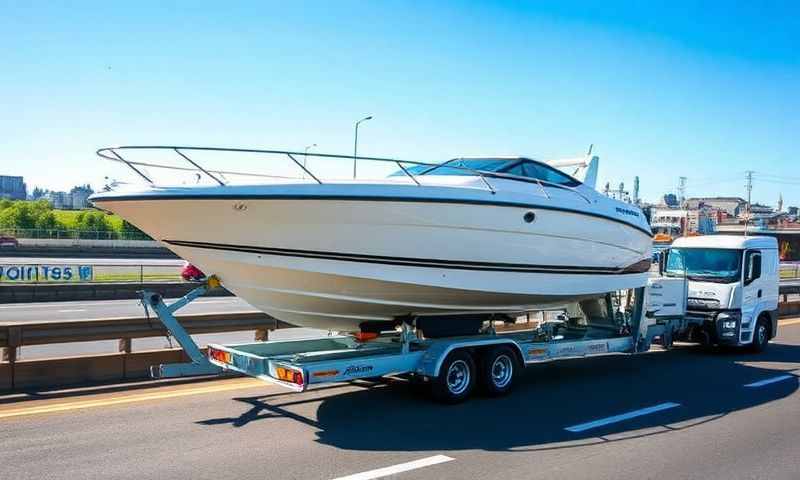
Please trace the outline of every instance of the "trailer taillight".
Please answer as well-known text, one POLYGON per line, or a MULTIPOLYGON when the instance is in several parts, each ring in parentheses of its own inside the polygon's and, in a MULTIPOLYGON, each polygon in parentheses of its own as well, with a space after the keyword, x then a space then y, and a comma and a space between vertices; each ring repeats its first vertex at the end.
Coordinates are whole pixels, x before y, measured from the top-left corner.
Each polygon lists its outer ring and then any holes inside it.
POLYGON ((231 354, 225 351, 219 350, 209 347, 208 351, 208 355, 211 359, 216 360, 220 362, 228 364, 232 363, 231 360, 231 354))
POLYGON ((276 375, 278 379, 299 385, 303 385, 303 375, 301 371, 291 369, 282 367, 276 367, 276 375))

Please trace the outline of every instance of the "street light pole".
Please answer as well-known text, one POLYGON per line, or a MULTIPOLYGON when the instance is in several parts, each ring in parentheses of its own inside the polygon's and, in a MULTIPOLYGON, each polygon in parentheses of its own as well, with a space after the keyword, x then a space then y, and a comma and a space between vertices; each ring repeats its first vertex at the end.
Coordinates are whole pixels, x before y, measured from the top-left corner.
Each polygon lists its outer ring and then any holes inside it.
POLYGON ((306 167, 306 162, 307 154, 309 149, 317 147, 317 144, 315 143, 305 147, 304 151, 304 155, 303 166, 306 167))
MULTIPOLYGON (((317 147, 317 143, 315 143, 305 147, 304 152, 303 164, 304 170, 305 170, 306 164, 307 158, 307 154, 309 149, 317 147)), ((305 179, 305 171, 302 174, 302 178, 305 179)))
POLYGON ((354 149, 353 162, 353 179, 356 179, 357 167, 357 157, 358 135, 358 128, 361 123, 365 121, 370 120, 374 117, 368 116, 360 120, 355 123, 354 149))

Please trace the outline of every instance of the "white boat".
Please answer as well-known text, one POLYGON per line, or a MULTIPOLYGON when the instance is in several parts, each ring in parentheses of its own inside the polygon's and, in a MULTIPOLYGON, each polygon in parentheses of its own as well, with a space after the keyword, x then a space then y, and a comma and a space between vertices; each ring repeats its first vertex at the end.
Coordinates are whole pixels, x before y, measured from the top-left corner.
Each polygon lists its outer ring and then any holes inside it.
MULTIPOLYGON (((102 157, 124 162, 151 183, 138 187, 128 185, 93 195, 90 201, 119 215, 207 273, 218 275, 225 287, 255 307, 291 324, 340 331, 358 331, 366 322, 389 321, 409 316, 493 312, 520 312, 613 291, 644 286, 650 261, 651 232, 639 208, 610 198, 546 163, 520 157, 461 158, 438 164, 359 157, 358 162, 390 162, 396 173, 382 178, 326 180, 296 160, 303 153, 181 147, 119 147, 97 151, 102 157), (197 150, 206 154, 239 152, 289 156, 297 165, 297 179, 260 179, 257 184, 234 185, 222 179, 237 172, 205 169, 188 157, 197 150), (158 186, 143 172, 157 163, 125 159, 126 148, 144 154, 152 150, 173 150, 215 184, 158 186)), ((317 154, 316 159, 342 159, 347 157, 317 154)), ((594 183, 596 156, 588 172, 594 183)))

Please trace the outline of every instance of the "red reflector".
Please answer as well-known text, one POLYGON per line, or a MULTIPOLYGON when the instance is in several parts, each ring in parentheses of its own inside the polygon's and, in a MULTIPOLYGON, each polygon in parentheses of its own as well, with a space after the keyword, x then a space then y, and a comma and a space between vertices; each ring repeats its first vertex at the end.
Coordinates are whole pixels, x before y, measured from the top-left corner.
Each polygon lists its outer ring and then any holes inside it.
POLYGON ((294 379, 293 379, 295 384, 302 385, 303 383, 303 378, 302 373, 298 372, 295 372, 294 375, 294 379))
POLYGON ((368 332, 359 332, 354 334, 354 336, 356 340, 362 342, 366 342, 379 337, 378 333, 368 332))

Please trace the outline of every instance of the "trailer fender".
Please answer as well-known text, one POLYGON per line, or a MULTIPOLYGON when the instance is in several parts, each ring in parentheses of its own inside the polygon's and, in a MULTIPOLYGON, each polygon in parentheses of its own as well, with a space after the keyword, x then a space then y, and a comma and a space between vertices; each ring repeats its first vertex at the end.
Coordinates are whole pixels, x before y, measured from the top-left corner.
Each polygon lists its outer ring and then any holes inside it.
POLYGON ((509 339, 495 338, 490 339, 472 340, 444 340, 436 341, 425 353, 416 370, 417 374, 433 377, 438 377, 441 367, 446 357, 454 350, 465 348, 477 348, 496 345, 507 345, 512 346, 513 350, 518 353, 518 359, 521 365, 524 365, 524 355, 519 345, 515 342, 509 339))

